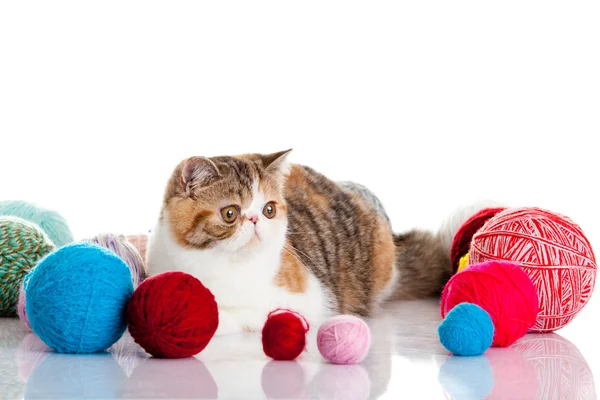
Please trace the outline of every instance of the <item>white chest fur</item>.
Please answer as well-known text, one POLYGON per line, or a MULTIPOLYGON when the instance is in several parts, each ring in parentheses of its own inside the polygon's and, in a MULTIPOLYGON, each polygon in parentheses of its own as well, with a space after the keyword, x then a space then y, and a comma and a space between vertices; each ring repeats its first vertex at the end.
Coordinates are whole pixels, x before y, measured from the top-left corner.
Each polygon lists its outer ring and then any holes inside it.
POLYGON ((219 307, 219 329, 217 334, 235 333, 245 330, 260 331, 269 312, 277 308, 289 308, 303 314, 312 326, 318 326, 329 314, 327 305, 329 297, 319 281, 311 274, 305 293, 293 293, 274 284, 274 280, 280 265, 280 256, 285 240, 284 236, 248 256, 233 255, 217 249, 200 250, 183 248, 174 241, 168 227, 167 214, 163 220, 158 224, 152 234, 148 244, 147 259, 149 276, 174 270, 186 272, 198 278, 214 295, 219 307))

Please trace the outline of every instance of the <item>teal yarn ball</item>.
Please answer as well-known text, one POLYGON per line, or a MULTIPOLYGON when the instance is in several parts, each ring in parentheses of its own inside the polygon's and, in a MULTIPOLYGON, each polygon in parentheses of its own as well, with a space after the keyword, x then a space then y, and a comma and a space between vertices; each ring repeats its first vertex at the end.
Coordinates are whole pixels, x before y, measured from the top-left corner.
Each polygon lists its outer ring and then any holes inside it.
POLYGON ((125 310, 133 291, 132 277, 129 269, 125 263, 111 251, 98 245, 89 243, 78 243, 64 246, 46 257, 41 261, 28 278, 26 293, 26 312, 33 332, 47 345, 59 353, 92 353, 106 350, 120 338, 126 329, 125 310))
POLYGON ((458 356, 474 356, 483 354, 492 344, 494 333, 494 326, 490 316, 487 312, 477 305, 469 303, 461 303, 452 309, 438 328, 438 332, 441 344, 451 353, 458 356))
POLYGON ((38 225, 47 235, 57 247, 61 247, 66 244, 73 242, 73 235, 66 221, 58 212, 40 207, 35 204, 29 202, 17 200, 0 201, 0 216, 15 216, 34 223, 38 225))
POLYGON ((0 221, 0 317, 15 316, 19 297, 20 288, 26 275, 32 270, 40 259, 55 249, 54 245, 42 230, 34 224, 17 217, 1 216, 0 221))

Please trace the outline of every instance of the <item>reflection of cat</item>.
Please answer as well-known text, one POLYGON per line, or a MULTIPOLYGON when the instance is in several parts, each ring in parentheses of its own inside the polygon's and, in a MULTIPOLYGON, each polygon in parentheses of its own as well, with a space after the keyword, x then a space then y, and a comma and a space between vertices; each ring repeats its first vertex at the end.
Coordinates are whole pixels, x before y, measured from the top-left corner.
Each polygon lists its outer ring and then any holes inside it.
POLYGON ((450 397, 456 400, 471 398, 499 399, 577 399, 588 400, 596 399, 596 395, 593 375, 586 361, 575 345, 557 334, 529 334, 508 348, 491 348, 482 357, 448 357, 439 371, 439 382, 450 397))

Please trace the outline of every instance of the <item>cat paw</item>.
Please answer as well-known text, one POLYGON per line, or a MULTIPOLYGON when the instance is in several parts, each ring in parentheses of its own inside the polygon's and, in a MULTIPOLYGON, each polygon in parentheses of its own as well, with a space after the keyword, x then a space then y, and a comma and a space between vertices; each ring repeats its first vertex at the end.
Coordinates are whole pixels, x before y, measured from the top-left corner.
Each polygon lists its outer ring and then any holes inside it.
POLYGON ((233 334, 241 333, 245 331, 245 327, 241 325, 239 321, 235 316, 235 315, 227 310, 219 309, 219 324, 214 336, 221 336, 233 334))

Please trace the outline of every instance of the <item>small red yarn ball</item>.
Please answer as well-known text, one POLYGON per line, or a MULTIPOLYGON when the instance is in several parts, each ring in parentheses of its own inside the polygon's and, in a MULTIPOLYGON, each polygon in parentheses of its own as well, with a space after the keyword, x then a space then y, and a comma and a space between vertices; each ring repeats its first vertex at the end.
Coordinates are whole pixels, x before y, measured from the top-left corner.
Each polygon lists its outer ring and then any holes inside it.
POLYGON ((483 227, 486 222, 494 216, 506 208, 501 207, 495 208, 484 208, 473 215, 460 226, 454 236, 451 247, 451 258, 453 273, 457 272, 459 265, 460 258, 469 252, 471 241, 474 235, 479 229, 483 227))
POLYGON ((494 325, 494 334, 492 346, 503 347, 510 345, 523 336, 535 325, 538 309, 538 302, 537 291, 529 278, 517 264, 506 262, 491 261, 484 263, 473 265, 452 277, 444 287, 441 300, 441 315, 443 319, 456 305, 465 302, 476 304, 488 312, 494 325))
POLYGON ((127 307, 127 318, 129 331, 134 340, 152 356, 162 358, 181 358, 193 356, 200 352, 207 346, 217 329, 219 321, 217 304, 212 293, 196 278, 186 273, 180 272, 167 272, 145 279, 134 292, 127 307))
POLYGON ((544 332, 556 330, 568 324, 588 302, 594 289, 597 270, 596 259, 590 243, 579 226, 563 215, 537 208, 515 208, 506 210, 492 217, 473 237, 469 254, 469 265, 492 260, 503 260, 517 263, 530 278, 538 292, 539 302, 539 312, 536 323, 531 331, 544 332))
POLYGON ((275 360, 294 360, 303 352, 306 347, 306 335, 309 329, 308 323, 304 317, 297 313, 290 310, 277 309, 269 314, 262 331, 262 341, 264 353, 275 360))

